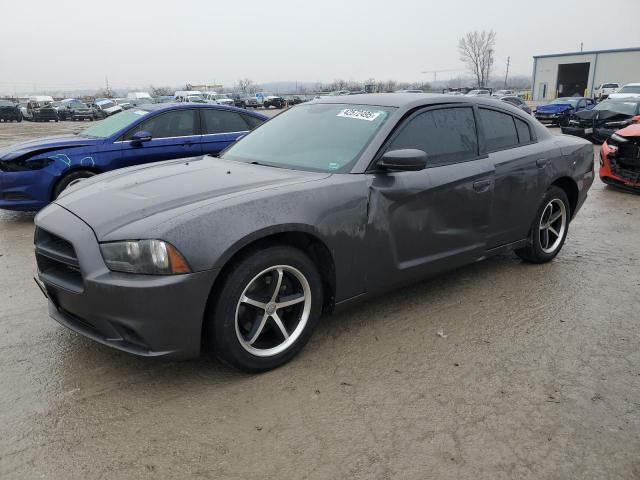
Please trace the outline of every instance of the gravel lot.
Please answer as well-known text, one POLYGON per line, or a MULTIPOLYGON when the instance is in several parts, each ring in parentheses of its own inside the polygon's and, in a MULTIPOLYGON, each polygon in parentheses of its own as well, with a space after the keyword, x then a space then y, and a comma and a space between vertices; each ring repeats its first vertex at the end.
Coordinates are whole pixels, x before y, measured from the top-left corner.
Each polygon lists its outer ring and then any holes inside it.
MULTIPOLYGON (((64 329, 47 316, 46 301, 33 282, 33 215, 0 212, 0 478, 107 479, 156 478, 309 479, 617 479, 640 478, 640 197, 610 189, 596 180, 586 204, 571 228, 564 250, 554 262, 540 266, 527 265, 510 255, 490 259, 386 296, 324 320, 301 355, 287 366, 262 375, 250 376, 233 371, 207 358, 183 363, 138 358, 104 347, 64 329), (447 338, 435 335, 442 328, 447 338)), ((77 123, 0 124, 0 145, 80 129, 77 123)))

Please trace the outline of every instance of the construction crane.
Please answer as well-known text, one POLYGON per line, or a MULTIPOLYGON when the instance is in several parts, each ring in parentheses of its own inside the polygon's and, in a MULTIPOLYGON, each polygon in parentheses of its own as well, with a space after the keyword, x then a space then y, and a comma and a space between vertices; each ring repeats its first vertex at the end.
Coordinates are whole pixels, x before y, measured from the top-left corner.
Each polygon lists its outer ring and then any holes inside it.
POLYGON ((423 71, 420 73, 425 74, 433 73, 434 76, 433 81, 437 81, 437 75, 438 73, 449 72, 460 72, 465 70, 463 69, 444 69, 440 70, 437 70, 423 71))

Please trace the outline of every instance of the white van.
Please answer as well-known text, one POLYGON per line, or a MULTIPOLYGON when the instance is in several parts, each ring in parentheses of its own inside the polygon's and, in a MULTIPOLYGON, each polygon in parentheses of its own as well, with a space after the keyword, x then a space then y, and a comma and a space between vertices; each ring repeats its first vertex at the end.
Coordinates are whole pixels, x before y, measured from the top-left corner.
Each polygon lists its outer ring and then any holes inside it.
POLYGON ((140 105, 154 103, 153 99, 148 92, 129 92, 127 95, 127 100, 133 105, 140 105))

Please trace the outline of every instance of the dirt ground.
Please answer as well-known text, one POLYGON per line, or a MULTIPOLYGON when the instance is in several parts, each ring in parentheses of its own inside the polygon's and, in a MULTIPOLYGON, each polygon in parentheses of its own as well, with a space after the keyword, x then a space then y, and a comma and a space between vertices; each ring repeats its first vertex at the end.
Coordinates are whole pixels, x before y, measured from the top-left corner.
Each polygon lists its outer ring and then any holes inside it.
MULTIPOLYGON (((277 479, 631 479, 640 477, 640 197, 610 189, 596 180, 586 204, 571 226, 565 247, 555 262, 539 266, 525 265, 511 254, 491 259, 387 295, 335 316, 326 317, 301 355, 285 367, 256 377, 233 371, 207 358, 183 363, 132 356, 104 347, 67 330, 48 318, 45 299, 34 284, 33 215, 0 212, 0 479, 130 479, 134 478, 277 479), (442 328, 446 338, 435 334, 442 328)), ((0 124, 0 146, 24 139, 76 130, 78 124, 23 124, 0 124)))

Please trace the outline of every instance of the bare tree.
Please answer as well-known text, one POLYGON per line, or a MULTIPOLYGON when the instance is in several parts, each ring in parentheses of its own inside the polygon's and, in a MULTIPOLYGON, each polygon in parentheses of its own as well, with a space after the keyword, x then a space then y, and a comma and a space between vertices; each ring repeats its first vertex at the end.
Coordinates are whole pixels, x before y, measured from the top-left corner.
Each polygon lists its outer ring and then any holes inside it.
POLYGON ((494 50, 496 34, 493 30, 486 31, 481 32, 475 31, 471 32, 467 32, 465 36, 459 40, 458 47, 460 55, 460 59, 466 64, 470 71, 476 78, 478 86, 484 86, 489 79, 494 59, 494 50))
POLYGON ((97 91, 94 95, 95 98, 114 98, 118 96, 116 92, 115 92, 109 88, 102 88, 97 91))
POLYGON ((255 83, 251 80, 247 78, 243 78, 245 79, 239 79, 236 83, 237 89, 244 93, 253 93, 256 89, 257 87, 255 83))
POLYGON ((154 97, 162 96, 166 96, 173 95, 173 90, 169 87, 156 87, 153 85, 149 85, 149 90, 150 94, 154 97))

